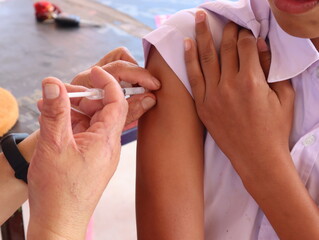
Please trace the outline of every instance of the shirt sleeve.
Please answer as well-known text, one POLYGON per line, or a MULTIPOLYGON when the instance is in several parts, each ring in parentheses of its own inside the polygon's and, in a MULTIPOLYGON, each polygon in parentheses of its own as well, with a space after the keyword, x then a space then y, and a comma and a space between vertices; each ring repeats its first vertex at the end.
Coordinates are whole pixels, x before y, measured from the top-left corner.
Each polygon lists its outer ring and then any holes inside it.
MULTIPOLYGON (((188 80, 184 58, 184 40, 186 37, 195 39, 195 14, 198 8, 194 8, 181 11, 172 16, 161 26, 143 38, 143 43, 145 60, 147 61, 150 48, 152 44, 161 55, 172 70, 182 82, 192 96, 191 88, 188 80)), ((219 49, 221 40, 222 30, 227 20, 226 20, 211 12, 207 12, 207 17, 217 50, 219 49)))

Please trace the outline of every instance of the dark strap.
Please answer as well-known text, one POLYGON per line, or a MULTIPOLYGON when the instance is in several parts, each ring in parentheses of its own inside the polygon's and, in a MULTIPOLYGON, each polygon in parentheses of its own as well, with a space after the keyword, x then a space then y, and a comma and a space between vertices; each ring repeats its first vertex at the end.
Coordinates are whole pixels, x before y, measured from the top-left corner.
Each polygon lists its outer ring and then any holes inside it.
POLYGON ((26 183, 28 183, 27 180, 27 176, 28 172, 29 164, 24 158, 20 152, 17 146, 17 144, 24 140, 28 135, 29 134, 23 133, 12 133, 3 137, 1 141, 1 147, 4 154, 7 160, 12 168, 15 172, 15 177, 22 180, 26 183))

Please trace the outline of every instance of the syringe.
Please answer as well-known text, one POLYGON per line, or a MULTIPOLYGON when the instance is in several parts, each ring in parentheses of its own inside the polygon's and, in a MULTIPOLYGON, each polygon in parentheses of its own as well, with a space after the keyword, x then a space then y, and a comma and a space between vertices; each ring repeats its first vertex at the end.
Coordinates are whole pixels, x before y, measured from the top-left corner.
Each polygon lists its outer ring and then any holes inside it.
MULTIPOLYGON (((72 92, 68 93, 69 98, 84 97, 91 100, 96 100, 103 99, 104 97, 104 89, 92 88, 82 92, 72 92)), ((138 94, 142 94, 146 92, 145 88, 141 87, 132 87, 128 88, 122 88, 122 89, 124 96, 134 95, 138 94)))

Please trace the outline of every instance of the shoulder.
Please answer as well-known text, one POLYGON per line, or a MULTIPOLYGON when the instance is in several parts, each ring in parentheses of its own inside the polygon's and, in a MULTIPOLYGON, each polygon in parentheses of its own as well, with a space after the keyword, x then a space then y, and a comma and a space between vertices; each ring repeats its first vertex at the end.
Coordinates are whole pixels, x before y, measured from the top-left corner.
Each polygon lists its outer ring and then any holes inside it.
POLYGON ((193 8, 191 9, 186 9, 178 12, 173 15, 161 26, 144 37, 144 41, 148 42, 155 46, 160 42, 165 41, 170 41, 171 39, 178 40, 183 39, 187 37, 195 38, 195 13, 200 9, 206 11, 209 24, 210 25, 212 34, 216 37, 221 36, 222 29, 225 24, 225 19, 221 17, 213 12, 202 8, 193 8))
MULTIPOLYGON (((188 9, 178 12, 172 16, 160 27, 144 37, 143 42, 145 56, 145 60, 148 61, 149 57, 149 51, 153 45, 174 73, 175 73, 189 91, 190 93, 190 86, 188 81, 184 59, 184 40, 186 37, 195 39, 195 13, 200 8, 195 8, 191 9, 188 9)), ((219 48, 222 34, 222 30, 226 22, 219 16, 207 10, 207 17, 214 40, 217 48, 219 48)))

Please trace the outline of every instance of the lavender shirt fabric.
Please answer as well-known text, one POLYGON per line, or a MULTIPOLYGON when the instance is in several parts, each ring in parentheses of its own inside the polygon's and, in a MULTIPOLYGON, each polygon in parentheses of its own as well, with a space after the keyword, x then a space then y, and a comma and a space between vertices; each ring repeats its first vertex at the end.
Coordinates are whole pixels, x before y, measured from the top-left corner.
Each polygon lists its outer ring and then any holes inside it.
MULTIPOLYGON (((296 94, 294 123, 290 141, 292 158, 302 181, 318 206, 319 202, 319 94, 319 54, 310 40, 298 38, 289 35, 282 30, 271 13, 267 0, 250 0, 226 1, 219 0, 203 4, 199 8, 207 10, 210 27, 217 49, 219 49, 223 27, 230 20, 242 26, 251 30, 256 37, 268 38, 272 54, 272 62, 268 82, 276 82, 291 78, 296 94)), ((205 240, 224 240, 228 239, 241 240, 247 240, 251 239, 266 240, 279 239, 265 216, 254 200, 245 189, 240 178, 233 168, 230 162, 217 146, 211 136, 208 133, 205 143, 205 171, 204 175, 205 207, 205 240)), ((146 60, 151 45, 154 45, 171 68, 192 95, 185 68, 183 40, 187 37, 195 38, 194 14, 199 9, 189 9, 177 13, 156 30, 146 36, 143 41, 146 60)))

